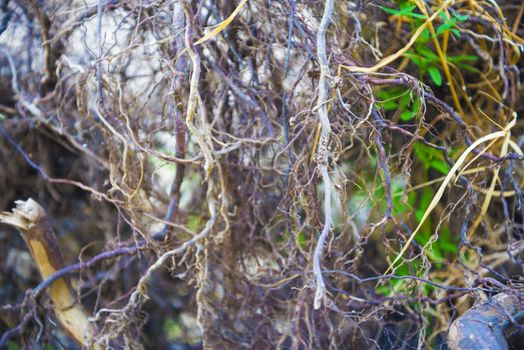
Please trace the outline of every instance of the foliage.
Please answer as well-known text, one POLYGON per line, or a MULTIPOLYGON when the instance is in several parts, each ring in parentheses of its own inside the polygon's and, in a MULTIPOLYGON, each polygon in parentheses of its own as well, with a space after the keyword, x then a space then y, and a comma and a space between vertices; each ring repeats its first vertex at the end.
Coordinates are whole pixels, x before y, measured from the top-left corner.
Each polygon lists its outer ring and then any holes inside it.
POLYGON ((70 2, 0 1, 0 244, 0 348, 74 348, 75 344, 57 321, 50 293, 53 275, 43 281, 38 272, 47 267, 34 261, 26 243, 45 244, 20 237, 9 220, 14 201, 32 198, 45 209, 50 225, 42 232, 55 232, 59 243, 43 246, 59 277, 74 287, 78 301, 92 316, 92 333, 86 334, 84 348, 287 349, 445 348, 451 324, 479 300, 488 300, 498 292, 522 296, 523 219, 522 113, 522 1, 338 1, 128 1, 70 2))
MULTIPOLYGON (((412 49, 407 51, 406 55, 412 63, 417 66, 419 73, 419 79, 423 79, 423 76, 427 73, 433 83, 437 86, 441 86, 443 81, 441 70, 439 67, 441 60, 434 50, 430 48, 433 39, 437 39, 451 35, 456 38, 460 38, 461 33, 457 27, 460 23, 468 21, 469 15, 461 15, 455 12, 450 15, 443 12, 440 15, 441 24, 437 27, 435 35, 432 35, 428 29, 424 29, 416 41, 412 49)), ((381 6, 381 9, 385 12, 394 16, 408 19, 413 31, 422 25, 425 20, 427 20, 427 16, 416 12, 417 6, 411 5, 411 1, 401 1, 399 4, 399 9, 395 9, 381 6)), ((475 71, 475 68, 470 65, 479 59, 474 55, 458 55, 450 56, 446 55, 446 61, 455 64, 461 69, 468 71, 475 71)))

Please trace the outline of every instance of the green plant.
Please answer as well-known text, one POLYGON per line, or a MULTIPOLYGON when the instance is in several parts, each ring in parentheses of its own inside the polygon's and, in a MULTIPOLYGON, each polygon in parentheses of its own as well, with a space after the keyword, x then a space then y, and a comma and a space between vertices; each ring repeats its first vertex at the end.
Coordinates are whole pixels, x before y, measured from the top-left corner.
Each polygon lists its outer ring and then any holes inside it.
MULTIPOLYGON (((458 26, 459 22, 464 22, 470 17, 466 15, 461 15, 455 12, 449 15, 442 11, 439 16, 442 22, 437 28, 433 37, 428 29, 424 29, 411 49, 404 54, 411 62, 417 66, 420 79, 427 73, 432 81, 436 86, 441 86, 443 81, 442 74, 440 69, 441 59, 431 48, 430 50, 432 40, 436 37, 446 36, 451 35, 457 38, 461 36, 458 26)), ((395 16, 404 18, 410 23, 413 32, 420 27, 427 18, 427 16, 416 12, 417 6, 413 5, 411 1, 399 1, 399 9, 390 8, 381 6, 382 11, 395 16)), ((469 63, 477 61, 478 57, 473 55, 461 55, 451 56, 446 54, 446 61, 453 64, 462 69, 472 72, 476 71, 475 67, 471 66, 469 63)))
POLYGON ((413 149, 417 158, 420 161, 426 173, 429 169, 433 169, 439 172, 443 175, 447 175, 450 169, 450 167, 445 161, 440 150, 436 149, 425 144, 421 142, 414 143, 413 149))
POLYGON ((375 95, 379 99, 375 104, 386 112, 393 111, 398 111, 400 120, 406 122, 411 120, 420 112, 421 102, 419 97, 414 95, 412 90, 404 87, 395 87, 389 88, 383 88, 376 91, 375 95))

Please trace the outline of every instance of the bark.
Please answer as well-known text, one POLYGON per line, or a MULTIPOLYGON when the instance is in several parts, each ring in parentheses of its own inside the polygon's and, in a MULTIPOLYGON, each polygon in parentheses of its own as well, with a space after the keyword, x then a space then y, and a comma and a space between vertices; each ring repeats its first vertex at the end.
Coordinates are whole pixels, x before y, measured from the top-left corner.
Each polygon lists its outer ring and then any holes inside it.
POLYGON ((520 298, 514 295, 509 295, 501 293, 484 303, 478 304, 466 312, 452 324, 448 335, 448 349, 473 350, 503 350, 510 349, 506 338, 505 331, 515 320, 520 315, 520 311, 524 309, 524 298, 520 298))
MULTIPOLYGON (((10 225, 18 229, 21 233, 44 280, 58 270, 63 267, 63 256, 55 235, 49 223, 44 209, 30 197, 27 201, 16 201, 17 206, 10 212, 0 212, 0 222, 10 225)), ((90 332, 90 327, 87 313, 83 307, 78 301, 68 278, 59 278, 52 283, 48 290, 48 294, 52 301, 55 314, 63 329, 77 342, 82 345, 87 346, 86 338, 90 332)))

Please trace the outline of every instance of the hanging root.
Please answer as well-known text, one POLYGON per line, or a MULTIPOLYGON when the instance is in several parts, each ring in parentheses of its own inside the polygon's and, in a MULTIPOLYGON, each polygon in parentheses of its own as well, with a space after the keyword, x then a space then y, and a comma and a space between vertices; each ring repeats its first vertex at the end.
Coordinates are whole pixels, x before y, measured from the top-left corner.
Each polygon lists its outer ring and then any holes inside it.
POLYGON ((317 53, 321 71, 319 82, 319 95, 317 105, 318 113, 321 127, 321 131, 317 155, 317 159, 324 186, 324 213, 325 217, 324 226, 317 243, 314 254, 313 263, 313 268, 317 286, 314 301, 314 308, 319 309, 324 298, 326 291, 325 283, 322 276, 320 262, 325 242, 329 234, 333 222, 332 218, 331 201, 332 184, 328 170, 328 160, 329 156, 328 145, 331 128, 327 112, 328 88, 328 83, 327 79, 330 73, 327 56, 326 45, 326 32, 333 10, 334 4, 334 0, 330 0, 326 2, 324 13, 317 33, 317 53))

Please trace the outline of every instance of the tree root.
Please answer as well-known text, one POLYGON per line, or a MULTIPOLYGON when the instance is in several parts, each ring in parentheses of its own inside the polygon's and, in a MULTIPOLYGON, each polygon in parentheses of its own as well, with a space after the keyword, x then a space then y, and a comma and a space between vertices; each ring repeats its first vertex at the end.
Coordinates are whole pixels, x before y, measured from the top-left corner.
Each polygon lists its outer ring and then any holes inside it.
POLYGON ((476 305, 452 323, 448 336, 448 349, 455 349, 467 350, 480 349, 501 350, 510 349, 505 335, 505 331, 518 317, 522 317, 522 310, 524 310, 524 299, 513 295, 508 295, 504 293, 500 293, 487 302, 476 305))

